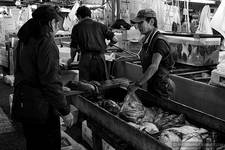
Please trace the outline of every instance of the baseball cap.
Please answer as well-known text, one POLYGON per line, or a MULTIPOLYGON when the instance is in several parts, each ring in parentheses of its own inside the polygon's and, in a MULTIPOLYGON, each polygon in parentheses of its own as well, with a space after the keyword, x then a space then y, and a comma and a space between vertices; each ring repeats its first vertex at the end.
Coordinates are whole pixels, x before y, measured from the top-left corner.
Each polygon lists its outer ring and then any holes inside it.
POLYGON ((138 23, 144 21, 146 18, 151 17, 156 17, 156 15, 155 11, 154 11, 151 9, 145 9, 141 10, 138 12, 136 17, 130 21, 132 22, 130 23, 138 23))

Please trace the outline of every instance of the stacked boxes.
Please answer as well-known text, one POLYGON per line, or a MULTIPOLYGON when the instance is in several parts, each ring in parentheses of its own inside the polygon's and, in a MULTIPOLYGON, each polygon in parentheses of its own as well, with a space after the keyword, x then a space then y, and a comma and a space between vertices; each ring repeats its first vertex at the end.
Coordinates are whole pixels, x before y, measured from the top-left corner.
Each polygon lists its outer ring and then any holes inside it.
POLYGON ((5 32, 4 19, 2 18, 0 18, 0 43, 4 43, 5 41, 5 32))
POLYGON ((225 73, 222 71, 218 69, 213 69, 215 70, 212 70, 211 74, 211 78, 210 83, 211 85, 215 85, 223 87, 225 87, 225 73))
POLYGON ((4 45, 0 45, 0 66, 8 67, 8 51, 6 51, 6 49, 5 45, 3 46, 4 45))
POLYGON ((87 150, 85 147, 77 142, 65 132, 63 131, 61 131, 61 150, 87 150))
MULTIPOLYGON (((86 142, 87 142, 88 145, 92 148, 93 148, 92 131, 89 127, 88 129, 87 122, 86 120, 82 122, 82 139, 86 142)), ((115 148, 114 148, 103 139, 102 140, 102 150, 115 150, 115 148)))
POLYGON ((93 147, 92 132, 90 128, 88 128, 86 119, 85 121, 82 122, 82 138, 86 143, 87 141, 88 146, 89 145, 92 149, 93 147))
POLYGON ((102 150, 115 150, 115 148, 114 148, 103 139, 102 140, 102 150))
POLYGON ((8 73, 6 74, 12 75, 14 72, 14 66, 13 53, 14 49, 12 48, 10 48, 11 43, 9 42, 5 42, 4 44, 0 44, 0 66, 2 66, 8 69, 8 73))

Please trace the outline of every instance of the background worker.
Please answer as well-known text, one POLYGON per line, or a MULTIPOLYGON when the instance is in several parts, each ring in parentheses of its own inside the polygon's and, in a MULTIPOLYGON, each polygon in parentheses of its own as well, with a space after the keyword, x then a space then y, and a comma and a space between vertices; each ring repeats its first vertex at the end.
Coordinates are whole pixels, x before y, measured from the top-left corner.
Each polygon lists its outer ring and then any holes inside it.
POLYGON ((170 70, 172 69, 174 64, 174 60, 172 55, 170 51, 170 48, 168 44, 161 33, 157 30, 157 24, 156 13, 151 9, 143 9, 138 12, 136 18, 130 21, 133 23, 138 24, 138 29, 140 30, 141 34, 145 35, 145 36, 143 40, 143 44, 142 49, 140 53, 141 65, 142 65, 143 75, 135 84, 131 84, 128 88, 130 90, 136 90, 138 86, 139 87, 143 85, 145 83, 147 83, 147 88, 149 92, 155 95, 160 97, 173 98, 174 96, 174 90, 175 86, 172 80, 170 79, 169 74, 170 70))
POLYGON ((112 44, 116 43, 117 39, 114 37, 114 33, 105 25, 101 23, 95 21, 91 19, 91 11, 88 7, 84 6, 82 6, 77 9, 76 15, 79 20, 78 24, 75 25, 72 30, 71 39, 71 59, 68 60, 68 65, 70 65, 73 61, 76 54, 80 50, 81 54, 79 62, 79 80, 84 80, 89 81, 93 80, 98 81, 103 81, 109 79, 109 77, 104 54, 107 47, 105 40, 110 40, 112 44))

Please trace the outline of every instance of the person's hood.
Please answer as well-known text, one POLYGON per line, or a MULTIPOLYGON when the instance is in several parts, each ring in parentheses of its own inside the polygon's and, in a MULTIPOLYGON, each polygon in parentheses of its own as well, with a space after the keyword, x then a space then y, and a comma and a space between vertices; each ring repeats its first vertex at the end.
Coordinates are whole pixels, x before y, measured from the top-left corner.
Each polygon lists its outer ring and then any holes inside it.
POLYGON ((45 25, 44 26, 40 26, 38 22, 37 22, 33 19, 28 20, 23 26, 22 26, 18 32, 17 37, 18 35, 19 40, 26 43, 29 39, 29 38, 33 37, 34 38, 38 38, 42 36, 49 35, 47 36, 51 35, 52 30, 51 29, 49 26, 45 25))
POLYGON ((17 37, 18 35, 19 40, 23 42, 27 41, 27 39, 31 36, 32 28, 31 29, 33 23, 33 19, 28 20, 23 26, 22 26, 18 32, 17 37))

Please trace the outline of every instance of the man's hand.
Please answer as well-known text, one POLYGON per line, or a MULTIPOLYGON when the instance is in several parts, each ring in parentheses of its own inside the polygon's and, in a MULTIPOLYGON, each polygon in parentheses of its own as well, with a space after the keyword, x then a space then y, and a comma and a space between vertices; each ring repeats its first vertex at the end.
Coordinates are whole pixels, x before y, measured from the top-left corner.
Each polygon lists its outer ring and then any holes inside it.
POLYGON ((72 126, 74 122, 74 118, 72 114, 72 113, 67 114, 69 115, 63 116, 62 117, 64 122, 66 126, 71 127, 72 127, 72 126))
POLYGON ((118 42, 118 38, 115 36, 114 36, 111 41, 111 42, 115 44, 116 43, 118 42))
POLYGON ((69 60, 68 58, 67 65, 68 66, 70 66, 74 60, 71 58, 69 60))
POLYGON ((127 88, 128 92, 134 92, 139 88, 141 87, 138 87, 135 83, 131 83, 127 88))

